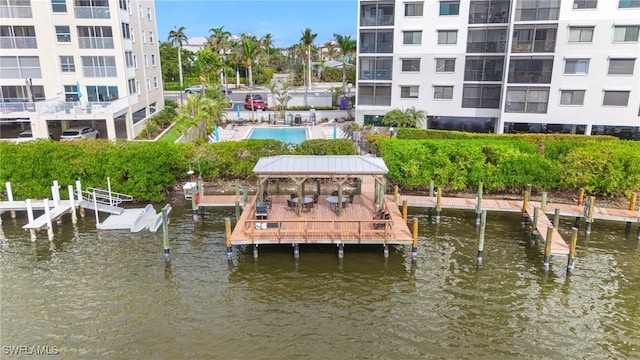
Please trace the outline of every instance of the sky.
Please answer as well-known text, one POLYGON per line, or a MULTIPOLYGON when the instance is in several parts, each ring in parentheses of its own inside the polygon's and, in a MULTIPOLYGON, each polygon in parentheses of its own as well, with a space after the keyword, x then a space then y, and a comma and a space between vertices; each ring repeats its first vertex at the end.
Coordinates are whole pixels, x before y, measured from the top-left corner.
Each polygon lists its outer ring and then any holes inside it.
POLYGON ((303 31, 308 27, 317 35, 313 44, 321 45, 332 39, 335 32, 341 35, 351 35, 352 40, 356 38, 357 0, 237 0, 233 1, 225 0, 155 0, 159 38, 166 42, 170 30, 184 26, 187 38, 196 37, 206 37, 210 35, 209 29, 224 26, 224 30, 236 35, 244 33, 260 37, 270 32, 274 41, 273 47, 288 47, 299 42, 303 31))

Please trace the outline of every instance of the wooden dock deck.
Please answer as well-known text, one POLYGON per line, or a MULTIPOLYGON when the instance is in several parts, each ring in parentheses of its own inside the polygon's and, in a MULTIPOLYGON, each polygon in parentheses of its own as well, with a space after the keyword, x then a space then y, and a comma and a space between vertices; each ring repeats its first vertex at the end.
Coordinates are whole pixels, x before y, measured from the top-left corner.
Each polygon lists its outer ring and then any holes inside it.
POLYGON ((196 202, 199 207, 228 207, 235 206, 237 200, 242 208, 243 202, 242 196, 230 195, 198 195, 196 198, 196 202))
MULTIPOLYGON (((557 229, 553 228, 551 240, 551 255, 569 255, 569 247, 568 245, 559 233, 557 229)), ((535 225, 535 231, 537 231, 540 238, 544 241, 548 241, 547 237, 548 229, 553 226, 552 222, 548 218, 543 212, 539 212, 537 222, 535 225)), ((530 221, 533 222, 534 216, 534 212, 535 204, 529 203, 526 209, 526 213, 530 221)))

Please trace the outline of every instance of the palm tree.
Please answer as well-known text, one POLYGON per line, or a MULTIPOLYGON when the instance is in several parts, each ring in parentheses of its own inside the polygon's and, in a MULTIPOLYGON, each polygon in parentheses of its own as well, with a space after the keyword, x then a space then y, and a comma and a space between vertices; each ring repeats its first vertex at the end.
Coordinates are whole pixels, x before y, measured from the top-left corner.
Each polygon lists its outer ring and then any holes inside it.
POLYGON ((311 47, 314 41, 318 34, 313 34, 311 28, 307 27, 302 33, 300 40, 301 45, 303 45, 307 53, 308 59, 307 69, 308 75, 308 81, 305 80, 305 88, 304 105, 308 107, 308 92, 311 81, 311 47))
POLYGON ((264 35, 264 36, 261 40, 261 46, 262 50, 266 53, 267 58, 267 62, 266 65, 270 67, 269 56, 269 51, 271 47, 273 44, 273 38, 272 34, 268 33, 264 35))
POLYGON ((176 43, 178 47, 178 61, 179 71, 180 93, 180 100, 181 106, 183 103, 183 96, 182 98, 183 90, 183 76, 182 69, 181 50, 184 43, 188 44, 188 39, 184 32, 185 32, 186 28, 182 25, 179 29, 175 30, 171 30, 168 35, 168 40, 173 47, 176 43))
POLYGON ((193 143, 197 143, 201 141, 206 141, 207 135, 212 131, 214 126, 222 123, 226 113, 223 108, 226 106, 226 100, 222 99, 222 95, 217 86, 206 93, 204 91, 189 97, 184 105, 178 113, 178 130, 188 139, 193 143), (211 93, 214 97, 210 97, 211 93))
POLYGON ((328 60, 335 60, 337 56, 337 54, 336 50, 332 41, 327 41, 324 45, 326 49, 326 56, 328 60))
POLYGON ((339 47, 342 60, 342 74, 343 90, 343 94, 346 94, 347 90, 346 73, 346 65, 347 59, 352 55, 356 48, 356 41, 351 39, 350 35, 344 36, 338 34, 334 34, 334 37, 339 47))
POLYGON ((226 70, 227 66, 226 62, 228 53, 231 47, 230 39, 231 33, 224 30, 224 26, 216 28, 213 28, 209 30, 211 34, 208 39, 208 44, 212 49, 215 53, 223 57, 225 64, 221 67, 220 72, 221 84, 225 85, 229 81, 226 81, 226 70), (223 75, 224 73, 224 79, 222 75, 223 75))
MULTIPOLYGON (((410 111, 404 111, 404 112, 400 109, 394 109, 385 114, 382 121, 383 124, 393 127, 416 127, 417 121, 418 121, 416 117, 413 117, 413 114, 420 114, 421 111, 414 108, 410 111)), ((422 112, 422 116, 424 116, 424 112, 422 112)))
POLYGON ((259 53, 259 43, 257 39, 253 36, 245 34, 241 34, 242 55, 243 63, 248 72, 249 76, 249 88, 251 103, 251 112, 252 120, 254 120, 253 96, 252 91, 252 65, 259 53))
POLYGON ((423 121, 426 120, 426 112, 422 110, 419 110, 414 107, 410 107, 405 110, 404 113, 411 121, 414 125, 412 126, 418 127, 418 126, 422 127, 423 121))

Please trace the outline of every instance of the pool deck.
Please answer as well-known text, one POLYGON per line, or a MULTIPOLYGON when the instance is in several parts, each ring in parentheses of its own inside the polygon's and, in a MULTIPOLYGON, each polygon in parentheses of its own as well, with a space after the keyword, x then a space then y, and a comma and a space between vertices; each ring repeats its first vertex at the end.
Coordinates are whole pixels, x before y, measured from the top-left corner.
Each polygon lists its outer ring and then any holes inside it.
POLYGON ((295 127, 279 125, 255 124, 249 124, 241 126, 236 126, 235 131, 230 130, 230 126, 227 126, 227 131, 232 135, 227 139, 231 141, 236 141, 246 139, 250 132, 254 128, 275 128, 279 127, 290 128, 295 128, 308 129, 307 135, 309 133, 312 139, 326 139, 326 132, 333 129, 333 125, 335 124, 340 127, 344 125, 344 123, 322 123, 314 126, 295 126, 295 127))

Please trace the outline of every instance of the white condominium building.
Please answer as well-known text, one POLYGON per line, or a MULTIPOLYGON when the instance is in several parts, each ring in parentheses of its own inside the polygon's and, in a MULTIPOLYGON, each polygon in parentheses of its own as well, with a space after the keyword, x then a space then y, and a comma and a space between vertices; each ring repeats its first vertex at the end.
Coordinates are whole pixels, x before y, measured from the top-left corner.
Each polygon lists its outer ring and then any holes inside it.
POLYGON ((143 129, 146 118, 164 107, 157 27, 154 0, 0 0, 0 139, 11 139, 30 134, 35 138, 58 138, 65 129, 75 127, 91 127, 98 130, 101 138, 132 140, 143 129))
POLYGON ((494 132, 521 131, 541 131, 615 135, 640 138, 640 68, 639 59, 640 0, 396 0, 359 0, 357 66, 356 121, 361 124, 380 124, 384 114, 391 110, 415 107, 428 115, 428 120, 422 127, 494 132))

